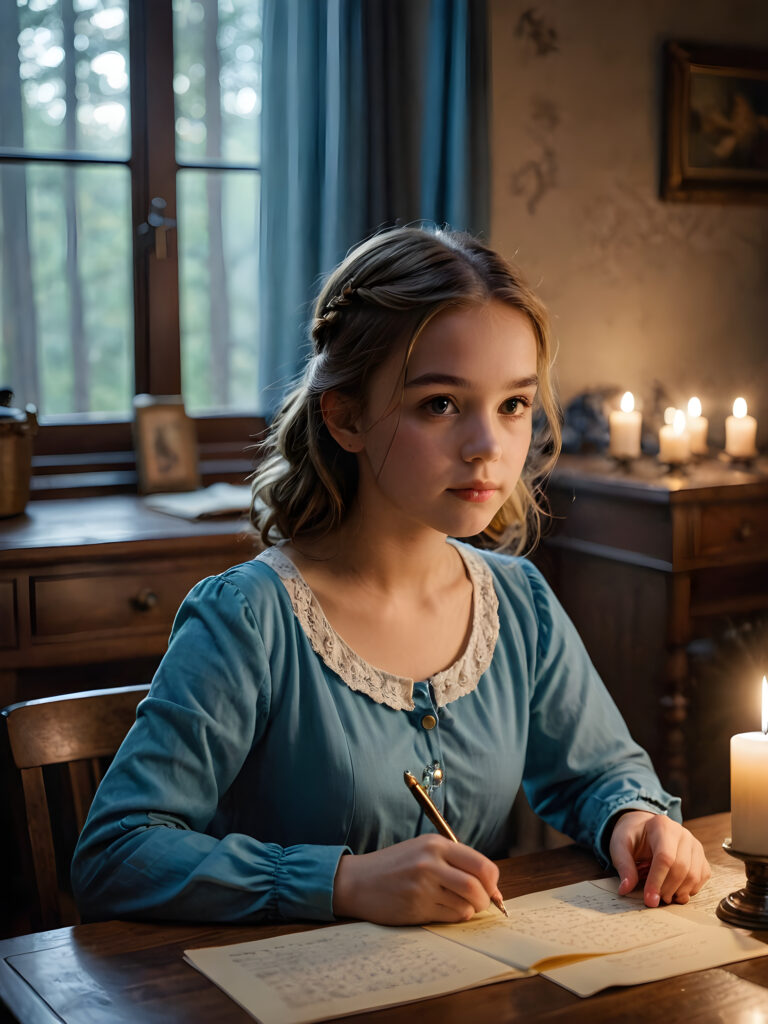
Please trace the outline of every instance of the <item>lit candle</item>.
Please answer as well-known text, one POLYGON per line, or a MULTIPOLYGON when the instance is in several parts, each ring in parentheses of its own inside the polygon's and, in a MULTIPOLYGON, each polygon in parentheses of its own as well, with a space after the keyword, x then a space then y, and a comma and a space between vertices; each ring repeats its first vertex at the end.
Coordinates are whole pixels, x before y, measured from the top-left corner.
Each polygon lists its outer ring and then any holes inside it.
POLYGON ((631 392, 627 392, 622 396, 620 410, 612 410, 609 415, 609 453, 619 459, 637 458, 640 454, 641 434, 641 413, 634 409, 634 398, 631 392))
POLYGON ((747 415, 747 404, 744 398, 735 399, 733 406, 733 415, 726 417, 726 437, 725 450, 727 454, 735 458, 752 458, 756 453, 756 438, 757 422, 754 417, 747 415))
POLYGON ((661 427, 659 433, 659 461, 671 464, 685 463, 690 457, 690 443, 689 436, 686 430, 686 420, 685 413, 681 410, 675 410, 672 424, 666 424, 661 427))
POLYGON ((690 446, 692 454, 706 454, 708 449, 707 444, 708 422, 707 418, 701 415, 701 401, 696 397, 692 397, 688 403, 687 429, 690 439, 690 446))
POLYGON ((731 796, 732 848, 738 852, 768 856, 768 682, 764 676, 762 682, 762 732, 754 732, 735 735, 731 739, 731 796))

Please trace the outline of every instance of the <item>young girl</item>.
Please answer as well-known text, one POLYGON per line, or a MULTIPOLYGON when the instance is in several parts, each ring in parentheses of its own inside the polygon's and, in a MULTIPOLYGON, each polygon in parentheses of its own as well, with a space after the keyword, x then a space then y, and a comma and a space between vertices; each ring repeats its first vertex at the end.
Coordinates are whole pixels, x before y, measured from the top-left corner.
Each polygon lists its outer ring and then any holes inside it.
POLYGON ((518 552, 537 529, 538 511, 531 478, 543 444, 531 445, 533 410, 538 409, 547 425, 545 470, 557 456, 560 432, 549 372, 550 347, 546 311, 504 259, 467 235, 400 227, 381 233, 353 250, 328 280, 317 302, 312 330, 314 349, 300 387, 287 398, 267 440, 254 488, 254 518, 267 549, 258 558, 198 584, 180 608, 165 657, 133 726, 99 789, 75 854, 72 882, 86 915, 231 920, 359 918, 393 924, 465 920, 498 897, 496 865, 511 844, 511 808, 521 781, 531 805, 546 820, 615 865, 624 894, 638 884, 638 866, 646 865, 645 903, 686 902, 710 876, 701 846, 679 823, 679 801, 663 791, 645 753, 634 743, 567 617, 537 570, 523 559, 482 549, 491 543, 518 552), (423 777, 461 844, 437 835, 403 782, 404 769, 423 777), (480 548, 454 538, 481 538, 480 548))

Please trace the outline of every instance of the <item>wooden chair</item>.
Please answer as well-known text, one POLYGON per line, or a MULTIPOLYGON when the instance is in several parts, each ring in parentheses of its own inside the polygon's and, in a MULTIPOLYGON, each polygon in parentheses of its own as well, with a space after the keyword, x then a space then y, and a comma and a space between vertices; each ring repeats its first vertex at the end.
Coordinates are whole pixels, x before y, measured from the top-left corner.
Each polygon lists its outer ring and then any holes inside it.
POLYGON ((149 691, 147 684, 81 692, 17 703, 2 709, 0 714, 6 723, 9 749, 14 763, 20 773, 42 928, 58 927, 67 919, 78 919, 72 905, 67 906, 66 891, 59 885, 52 825, 43 768, 54 765, 65 765, 77 834, 82 829, 94 794, 103 774, 106 759, 111 759, 134 721, 137 704, 149 691))

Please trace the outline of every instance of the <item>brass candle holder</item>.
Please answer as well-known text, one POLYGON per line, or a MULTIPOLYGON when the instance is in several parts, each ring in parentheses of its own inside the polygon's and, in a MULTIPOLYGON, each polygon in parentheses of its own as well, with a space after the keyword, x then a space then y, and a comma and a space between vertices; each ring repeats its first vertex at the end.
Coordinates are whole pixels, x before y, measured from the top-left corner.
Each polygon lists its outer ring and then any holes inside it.
POLYGON ((692 458, 680 459, 681 460, 663 458, 659 455, 657 461, 665 472, 671 474, 679 473, 686 474, 688 467, 692 461, 692 458))
POLYGON ((732 465, 736 468, 746 470, 750 469, 755 461, 759 456, 759 452, 756 447, 750 454, 740 455, 733 455, 723 450, 718 455, 718 459, 724 463, 732 465))
POLYGON ((625 474, 630 474, 633 468, 633 464, 639 460, 640 456, 616 455, 612 453, 608 452, 608 456, 615 467, 625 474))
POLYGON ((730 837, 723 842, 722 847, 728 854, 744 861, 746 872, 746 886, 722 899, 716 910, 717 916, 725 922, 731 925, 752 930, 768 929, 768 856, 741 852, 733 849, 730 837))

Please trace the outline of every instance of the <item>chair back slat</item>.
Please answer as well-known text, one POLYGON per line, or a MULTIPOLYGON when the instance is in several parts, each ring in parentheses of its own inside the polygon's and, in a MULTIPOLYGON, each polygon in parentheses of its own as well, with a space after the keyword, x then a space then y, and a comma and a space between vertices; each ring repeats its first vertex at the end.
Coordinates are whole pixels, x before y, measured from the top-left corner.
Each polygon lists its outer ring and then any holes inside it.
MULTIPOLYGON (((2 709, 0 715, 5 720, 10 751, 21 777, 34 872, 38 894, 42 928, 59 927, 64 917, 72 918, 73 912, 64 910, 71 901, 59 884, 56 862, 56 849, 43 767, 64 764, 71 804, 70 823, 73 819, 78 832, 82 829, 94 794, 103 774, 101 759, 113 757, 135 719, 137 705, 150 688, 146 685, 82 692, 18 703, 2 709)), ((70 850, 58 850, 69 855, 70 850)))
POLYGON ((91 768, 94 790, 100 785, 104 774, 102 761, 95 757, 90 759, 89 763, 91 768))
POLYGON ((93 762, 89 760, 72 762, 67 765, 67 772, 72 796, 74 816, 78 833, 82 830, 98 784, 95 780, 93 770, 93 762))
POLYGON ((41 915, 44 928, 55 928, 61 924, 60 915, 55 854, 49 809, 45 789, 42 768, 38 766, 21 769, 21 775, 35 878, 41 915))

